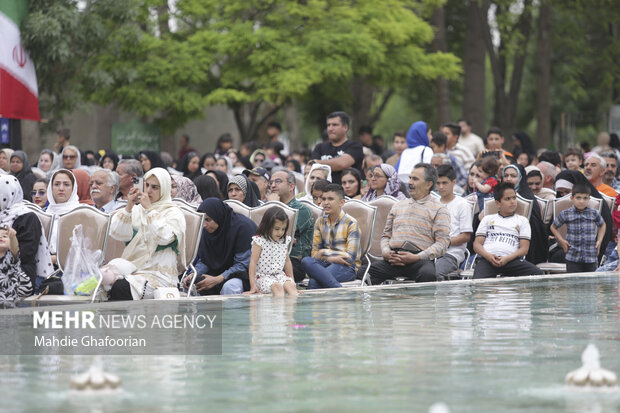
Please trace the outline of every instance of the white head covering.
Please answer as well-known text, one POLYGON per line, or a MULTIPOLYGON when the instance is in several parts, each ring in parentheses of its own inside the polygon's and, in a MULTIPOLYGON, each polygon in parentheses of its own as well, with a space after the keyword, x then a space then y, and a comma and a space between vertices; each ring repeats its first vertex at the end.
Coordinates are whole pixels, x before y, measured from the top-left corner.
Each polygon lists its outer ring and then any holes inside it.
MULTIPOLYGON (((179 256, 185 265, 185 228, 186 230, 184 215, 178 206, 172 201, 171 194, 171 178, 166 169, 157 167, 149 170, 144 176, 145 183, 152 175, 158 180, 160 187, 160 199, 151 203, 152 209, 164 216, 166 222, 171 225, 178 242, 179 256)), ((141 237, 149 248, 147 256, 155 252, 157 247, 156 241, 153 237, 145 238, 143 234, 148 233, 149 223, 147 219, 148 211, 144 209, 141 205, 135 205, 132 210, 132 223, 138 231, 135 237, 126 248, 123 257, 133 256, 138 251, 134 251, 137 245, 141 243, 141 237)))
POLYGON ((46 211, 47 212, 53 215, 60 215, 70 211, 79 206, 79 198, 77 194, 77 181, 75 177, 72 172, 66 169, 59 169, 52 174, 47 190, 49 204, 46 211), (54 197, 53 192, 53 183, 56 176, 60 171, 71 176, 73 182, 73 186, 71 196, 66 202, 62 203, 57 203, 54 197))
POLYGON ((563 179, 557 179, 555 183, 555 189, 562 188, 572 190, 573 186, 574 186, 573 183, 563 179))
POLYGON ((52 162, 49 170, 45 173, 49 176, 56 170, 61 167, 60 166, 60 156, 55 152, 49 149, 44 149, 40 154, 38 159, 37 162, 37 166, 39 165, 41 158, 44 154, 49 154, 52 158, 52 162))
POLYGON ((0 169, 0 173, 9 173, 10 171, 10 159, 14 151, 13 149, 7 148, 2 148, 4 149, 0 149, 0 152, 4 152, 6 154, 7 158, 7 169, 0 169))
POLYGON ((331 168, 329 165, 320 164, 315 162, 312 166, 308 175, 308 178, 305 183, 305 195, 302 199, 306 200, 310 202, 313 202, 311 191, 311 187, 309 181, 309 179, 313 171, 319 169, 327 171, 327 176, 326 180, 332 183, 331 168))
MULTIPOLYGON (((12 227, 15 219, 22 215, 32 212, 23 204, 23 192, 20 184, 15 176, 5 175, 0 178, 0 227, 7 225, 12 227)), ((39 247, 37 251, 36 258, 37 276, 48 277, 53 271, 45 232, 41 224, 41 236, 39 240, 39 247)))
POLYGON ((69 149, 73 151, 77 154, 77 156, 73 170, 81 167, 81 154, 79 149, 74 145, 69 145, 65 147, 64 147, 62 152, 60 156, 59 165, 59 167, 64 168, 65 168, 63 156, 66 150, 69 149))

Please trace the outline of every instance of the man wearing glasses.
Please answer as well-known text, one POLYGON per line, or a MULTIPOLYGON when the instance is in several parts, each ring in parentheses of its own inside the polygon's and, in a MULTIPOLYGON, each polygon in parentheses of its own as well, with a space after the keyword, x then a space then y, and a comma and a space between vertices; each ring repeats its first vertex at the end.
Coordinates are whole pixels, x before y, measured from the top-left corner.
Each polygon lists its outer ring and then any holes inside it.
POLYGON ((315 219, 309 209, 295 198, 295 176, 292 172, 285 169, 280 169, 273 173, 270 183, 270 194, 266 196, 268 201, 279 201, 298 211, 297 223, 294 236, 293 246, 290 253, 290 257, 293 268, 295 282, 300 282, 304 279, 306 274, 301 264, 301 258, 310 256, 312 249, 315 219))

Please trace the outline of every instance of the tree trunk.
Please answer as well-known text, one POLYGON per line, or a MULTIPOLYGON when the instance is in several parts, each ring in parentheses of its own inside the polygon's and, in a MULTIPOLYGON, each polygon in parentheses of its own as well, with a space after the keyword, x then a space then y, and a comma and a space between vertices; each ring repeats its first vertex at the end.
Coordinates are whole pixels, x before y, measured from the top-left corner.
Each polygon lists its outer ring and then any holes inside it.
POLYGON ((160 37, 164 37, 170 34, 169 19, 169 9, 167 1, 162 1, 160 5, 157 7, 158 25, 160 37))
POLYGON ((242 143, 257 139, 259 129, 266 123, 268 119, 279 111, 280 106, 276 105, 272 106, 263 112, 259 118, 259 114, 263 101, 244 104, 239 104, 231 105, 230 108, 233 112, 236 124, 239 132, 240 138, 242 143))
MULTIPOLYGON (((516 117, 520 90, 525 62, 528 41, 530 36, 532 15, 531 11, 532 5, 532 0, 524 0, 523 11, 514 27, 499 31, 500 43, 497 52, 492 41, 492 37, 487 15, 481 11, 488 8, 488 1, 484 2, 485 6, 478 13, 480 23, 483 27, 484 37, 487 50, 490 59, 494 82, 494 90, 495 102, 493 123, 501 128, 505 137, 511 137, 516 128, 516 117), (510 81, 510 89, 506 91, 508 66, 507 57, 508 44, 514 32, 517 39, 511 47, 515 50, 512 65, 512 75, 510 81)), ((502 13, 511 13, 508 7, 501 7, 497 4, 496 13, 499 17, 502 13)))
POLYGON ((372 86, 367 84, 365 78, 361 77, 355 77, 351 84, 351 93, 352 97, 351 112, 351 124, 350 135, 355 137, 357 139, 359 135, 358 133, 360 126, 373 126, 371 119, 371 110, 374 97, 374 91, 372 86))
POLYGON ((285 128, 290 144, 290 148, 291 152, 302 147, 301 132, 301 125, 300 118, 297 101, 293 100, 290 104, 286 105, 283 112, 285 128))
MULTIPOLYGON (((450 97, 448 80, 439 76, 436 81, 437 120, 439 125, 449 122, 451 120, 450 113, 450 97)), ((432 48, 433 52, 446 52, 447 50, 445 31, 445 18, 443 6, 435 9, 431 18, 431 23, 435 29, 435 36, 432 43, 432 48)))
POLYGON ((462 113, 464 117, 472 122, 472 131, 480 136, 484 136, 486 129, 486 79, 485 75, 486 65, 486 53, 483 32, 483 28, 478 19, 478 13, 487 14, 487 10, 481 10, 479 3, 475 0, 471 0, 469 4, 467 18, 467 30, 465 39, 464 62, 464 84, 462 113))
POLYGON ((537 79, 537 96, 536 100, 537 116, 537 143, 539 148, 545 148, 549 146, 551 142, 551 111, 550 94, 551 52, 551 6, 548 0, 542 0, 540 6, 538 24, 538 36, 537 65, 536 69, 537 79))

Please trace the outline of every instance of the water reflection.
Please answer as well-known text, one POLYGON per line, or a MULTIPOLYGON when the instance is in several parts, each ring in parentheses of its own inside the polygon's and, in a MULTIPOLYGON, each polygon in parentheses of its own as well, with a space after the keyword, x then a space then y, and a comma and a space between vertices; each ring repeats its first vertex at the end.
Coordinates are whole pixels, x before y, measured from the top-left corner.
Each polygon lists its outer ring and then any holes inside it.
MULTIPOLYGON (((208 405, 210 410, 264 410, 384 411, 411 410, 411 406, 426 406, 443 399, 457 412, 503 411, 574 412, 619 410, 620 397, 570 397, 563 383, 565 373, 575 368, 584 347, 590 340, 597 344, 608 368, 620 373, 618 277, 594 277, 471 283, 441 283, 420 287, 307 294, 298 298, 255 297, 223 301, 223 356, 102 356, 105 369, 122 377, 125 394, 117 401, 107 401, 110 410, 198 410, 208 405)), ((67 357, 0 356, 0 398, 8 403, 8 410, 82 411, 84 405, 71 400, 67 393, 70 375, 86 370, 94 360, 91 356, 67 357)), ((174 310, 184 313, 204 313, 204 303, 179 303, 174 310)), ((202 345, 180 330, 175 334, 162 336, 162 340, 189 341, 188 345, 202 345)), ((128 308, 108 309, 104 311, 132 312, 128 308)))

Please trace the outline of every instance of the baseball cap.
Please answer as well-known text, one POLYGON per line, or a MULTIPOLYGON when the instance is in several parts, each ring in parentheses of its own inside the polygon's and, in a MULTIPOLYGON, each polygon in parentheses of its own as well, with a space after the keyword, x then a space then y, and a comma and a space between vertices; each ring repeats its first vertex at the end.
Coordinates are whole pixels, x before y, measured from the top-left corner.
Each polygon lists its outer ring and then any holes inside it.
POLYGON ((258 176, 262 176, 264 178, 268 181, 270 180, 270 174, 268 170, 264 168, 260 167, 256 167, 252 169, 246 169, 242 172, 245 176, 249 176, 250 174, 258 176))

